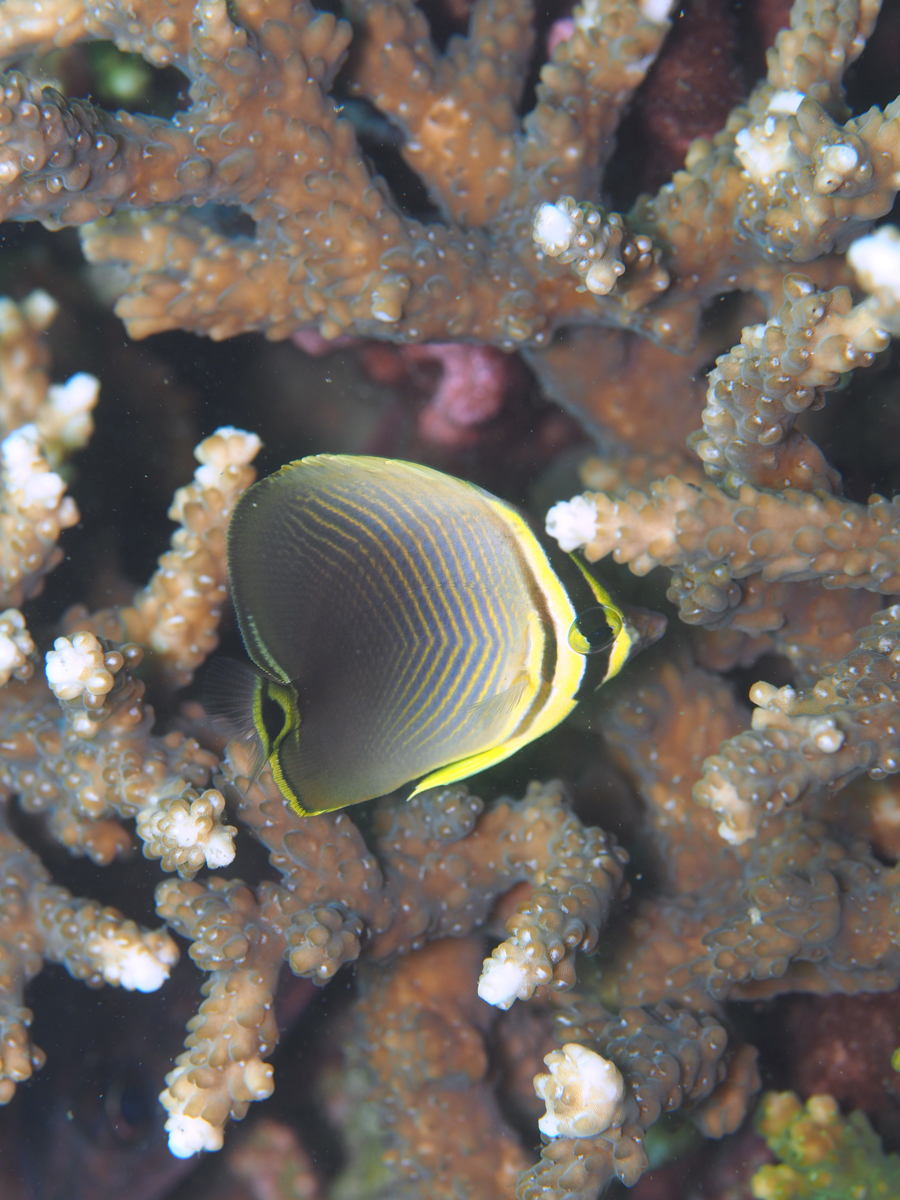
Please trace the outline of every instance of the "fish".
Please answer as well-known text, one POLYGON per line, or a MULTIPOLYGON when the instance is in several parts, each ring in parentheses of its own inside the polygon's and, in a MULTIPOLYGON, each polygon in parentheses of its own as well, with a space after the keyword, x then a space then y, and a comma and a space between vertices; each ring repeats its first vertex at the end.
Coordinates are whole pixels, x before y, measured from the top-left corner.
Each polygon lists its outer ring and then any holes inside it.
POLYGON ((320 454, 294 461, 249 488, 236 503, 227 533, 227 560, 232 599, 251 666, 226 675, 217 686, 221 705, 256 745, 258 771, 267 763, 283 796, 300 816, 332 811, 395 791, 415 781, 411 795, 466 778, 504 760, 557 725, 574 709, 588 675, 601 683, 618 673, 635 650, 660 635, 663 618, 622 607, 580 560, 575 561, 592 603, 579 614, 526 519, 511 505, 473 484, 418 464, 376 457, 320 454))

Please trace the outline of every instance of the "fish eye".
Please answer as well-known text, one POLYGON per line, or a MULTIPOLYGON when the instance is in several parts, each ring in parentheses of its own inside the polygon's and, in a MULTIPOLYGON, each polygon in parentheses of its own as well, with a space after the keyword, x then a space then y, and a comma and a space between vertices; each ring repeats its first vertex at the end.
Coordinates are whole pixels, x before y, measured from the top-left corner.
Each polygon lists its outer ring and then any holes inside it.
POLYGON ((614 609, 601 606, 587 609, 576 617, 569 630, 568 639, 570 647, 579 654, 590 655, 603 651, 611 646, 622 629, 622 619, 614 609))

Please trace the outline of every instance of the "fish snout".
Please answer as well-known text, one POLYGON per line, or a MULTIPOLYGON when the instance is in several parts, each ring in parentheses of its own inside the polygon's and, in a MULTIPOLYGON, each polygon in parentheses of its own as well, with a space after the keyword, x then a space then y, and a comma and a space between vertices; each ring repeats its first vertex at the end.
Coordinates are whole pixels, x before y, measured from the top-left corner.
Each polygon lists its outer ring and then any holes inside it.
POLYGON ((655 644, 663 635, 667 627, 667 618, 662 614, 646 608, 629 606, 622 609, 626 623, 632 636, 632 643, 630 649, 629 657, 655 644))

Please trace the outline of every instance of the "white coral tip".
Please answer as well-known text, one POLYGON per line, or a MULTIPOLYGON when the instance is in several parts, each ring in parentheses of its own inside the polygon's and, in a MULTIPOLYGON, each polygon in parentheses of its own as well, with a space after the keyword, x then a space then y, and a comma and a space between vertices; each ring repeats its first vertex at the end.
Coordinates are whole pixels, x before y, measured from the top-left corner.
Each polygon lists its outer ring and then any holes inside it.
POLYGON ((30 324, 36 330, 44 330, 51 324, 58 312, 58 304, 44 289, 34 289, 19 306, 30 324))
POLYGON ((164 1124, 169 1136, 168 1144, 170 1152, 174 1157, 187 1158, 204 1150, 215 1151, 221 1148, 224 1140, 222 1130, 211 1124, 201 1117, 190 1117, 180 1113, 172 1113, 164 1124))
POLYGON ((576 496, 572 500, 559 502, 551 507, 546 516, 546 530, 549 535, 556 539, 563 551, 570 552, 590 543, 596 536, 597 513, 595 505, 583 496, 576 496))
POLYGON ((560 204, 543 203, 538 208, 534 219, 533 236, 539 248, 552 256, 557 256, 569 248, 576 231, 576 223, 565 207, 560 204))
POLYGON ((0 671, 5 672, 11 671, 15 667, 20 665, 24 660, 23 656, 16 645, 12 638, 4 634, 0 634, 0 671))
POLYGON ((847 252, 847 259, 854 270, 861 286, 866 292, 887 291, 896 302, 900 303, 900 231, 892 225, 884 225, 868 236, 857 239, 850 246, 847 252))
POLYGON ((87 953, 94 959, 106 983, 132 991, 150 992, 157 990, 169 977, 171 968, 179 958, 177 946, 164 932, 141 933, 128 922, 121 929, 108 931, 98 930, 86 943, 87 953))
POLYGON ((24 618, 19 610, 10 608, 0 614, 0 682, 6 682, 13 670, 17 670, 26 664, 28 656, 34 652, 35 647, 26 626, 24 618))
POLYGON ((735 137, 735 156, 742 166, 756 183, 767 184, 780 174, 796 171, 803 164, 791 141, 790 131, 784 119, 768 116, 762 123, 740 130, 735 137))
POLYGON ((159 989, 169 977, 171 964, 165 961, 162 956, 156 956, 144 945, 137 944, 129 947, 119 958, 110 974, 118 977, 107 980, 116 983, 126 990, 148 993, 159 989))
POLYGON ((195 448, 194 455, 201 464, 195 471, 194 480, 202 487, 220 487, 230 466, 245 466, 253 460, 261 448, 262 442, 256 434, 226 425, 218 429, 195 448))
POLYGON ((506 957, 493 957, 485 960, 482 973, 478 983, 477 992, 481 999, 494 1006, 507 1011, 522 992, 527 975, 525 968, 506 957))
POLYGON ((54 649, 46 653, 46 678, 51 689, 60 699, 71 699, 82 693, 83 687, 81 676, 85 669, 91 667, 91 660, 77 649, 69 639, 61 637, 55 640, 54 649))
POLYGON ((639 9, 643 16, 648 20, 655 23, 662 23, 668 19, 674 6, 674 0, 639 0, 639 9))
POLYGON ((62 385, 51 385, 47 393, 52 406, 60 415, 68 417, 89 411, 97 404, 100 382, 95 376, 79 371, 62 385))
POLYGON ((66 485, 60 476, 54 472, 48 471, 37 471, 21 482, 25 506, 39 505, 47 509, 52 509, 56 508, 65 489, 66 485))
POLYGON ((234 833, 220 826, 214 828, 209 836, 204 849, 206 865, 210 869, 215 869, 229 865, 235 858, 234 833))
POLYGON ((39 463, 39 439, 37 430, 34 424, 29 424, 20 427, 9 434, 0 443, 3 465, 12 485, 16 486, 31 475, 37 462, 39 463))
POLYGON ((552 1052, 543 1059, 551 1072, 546 1075, 537 1075, 534 1080, 535 1092, 545 1101, 547 1112, 539 1122, 540 1131, 548 1137, 576 1138, 596 1136, 616 1124, 621 1124, 620 1106, 624 1095, 624 1079, 615 1064, 581 1045, 569 1042, 559 1051, 552 1052))
POLYGON ((784 89, 774 92, 769 101, 767 107, 768 112, 778 114, 795 115, 806 94, 796 89, 784 89))
POLYGON ((811 719, 808 727, 810 734, 817 748, 823 753, 829 754, 836 753, 842 746, 846 735, 838 728, 835 718, 825 716, 811 719))

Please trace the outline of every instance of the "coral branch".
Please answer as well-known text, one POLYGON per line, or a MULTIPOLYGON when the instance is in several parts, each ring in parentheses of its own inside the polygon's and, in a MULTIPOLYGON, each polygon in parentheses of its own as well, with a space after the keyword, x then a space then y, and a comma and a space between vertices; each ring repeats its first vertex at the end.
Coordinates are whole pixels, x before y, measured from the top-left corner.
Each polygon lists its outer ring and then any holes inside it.
POLYGON ((443 940, 407 955, 389 968, 371 964, 360 974, 361 997, 351 1038, 345 1048, 349 1068, 364 1077, 363 1093, 356 1097, 357 1115, 349 1124, 351 1162, 340 1182, 344 1190, 362 1175, 367 1189, 372 1187, 371 1149, 373 1115, 383 1140, 377 1170, 380 1195, 397 1194, 395 1190, 414 1185, 436 1200, 448 1200, 461 1195, 477 1200, 513 1196, 517 1174, 530 1161, 512 1130, 506 1125, 488 1080, 489 1062, 485 1041, 492 1022, 491 1009, 476 997, 474 988, 483 949, 479 938, 443 940))
POLYGON ((5 811, 0 818, 0 876, 3 888, 0 917, 0 1105, 11 1101, 17 1084, 29 1078, 44 1062, 44 1054, 30 1043, 27 1031, 32 1015, 22 1002, 25 985, 42 970, 43 960, 62 963, 73 976, 96 988, 105 983, 147 992, 160 988, 178 958, 178 949, 165 931, 143 931, 115 909, 87 900, 74 898, 68 890, 53 883, 39 859, 8 828, 5 811))
POLYGON ((145 589, 135 597, 134 603, 117 614, 125 638, 149 648, 169 681, 177 687, 191 681, 194 671, 218 645, 217 628, 227 596, 225 536, 234 503, 257 476, 250 464, 262 445, 256 435, 225 426, 197 446, 195 456, 200 463, 193 483, 176 491, 168 516, 182 526, 172 537, 172 549, 159 559, 159 566, 145 589))
POLYGON ((900 770, 900 743, 897 732, 898 720, 897 663, 900 653, 900 605, 875 613, 870 624, 857 633, 858 648, 837 665, 832 675, 820 679, 812 688, 798 694, 791 686, 780 689, 760 682, 751 690, 751 699, 758 705, 753 714, 753 730, 723 743, 718 754, 707 759, 694 793, 698 803, 710 808, 721 818, 719 834, 735 845, 754 837, 762 819, 818 790, 836 790, 867 770, 876 779, 900 770))
POLYGON ((273 1051, 278 1035, 273 1012, 273 996, 285 946, 283 931, 285 915, 281 906, 282 890, 266 883, 259 888, 259 902, 240 881, 211 880, 206 885, 166 881, 157 887, 157 910, 180 934, 193 940, 189 953, 197 965, 212 973, 202 990, 207 998, 189 1023, 186 1049, 166 1078, 167 1087, 159 1099, 169 1114, 166 1125, 171 1153, 186 1158, 200 1151, 221 1148, 226 1120, 243 1118, 251 1102, 264 1099, 272 1094, 272 1069, 264 1060, 273 1051))
POLYGON ((73 853, 89 855, 95 862, 106 863, 127 850, 132 839, 114 817, 134 817, 148 857, 159 857, 164 870, 175 870, 190 877, 201 865, 220 866, 232 860, 234 828, 220 823, 224 800, 215 790, 198 791, 206 784, 217 759, 178 732, 153 737, 154 713, 143 701, 144 685, 130 674, 142 657, 139 647, 101 642, 89 631, 56 640, 55 649, 48 654, 47 677, 51 691, 39 675, 25 683, 10 681, 0 692, 0 706, 5 722, 0 783, 16 793, 26 811, 47 814, 49 831, 73 853))
POLYGON ((649 1164, 644 1145, 644 1132, 665 1113, 685 1106, 706 1129, 708 1136, 720 1136, 737 1128, 743 1118, 749 1096, 760 1087, 754 1052, 735 1063, 729 1080, 726 1031, 716 1018, 662 1004, 655 1009, 625 1008, 618 1017, 598 1006, 576 1002, 556 1015, 557 1039, 566 1039, 561 1050, 546 1057, 552 1076, 536 1076, 535 1088, 546 1100, 548 1112, 541 1125, 545 1138, 540 1164, 521 1178, 518 1193, 521 1200, 547 1195, 593 1200, 613 1178, 632 1187, 649 1164), (721 1109, 715 1090, 727 1080, 740 1092, 740 1100, 721 1109))
POLYGON ((757 1200, 793 1200, 819 1192, 820 1180, 834 1196, 850 1195, 863 1189, 873 1196, 890 1194, 900 1186, 900 1158, 894 1154, 885 1155, 864 1113, 856 1111, 848 1118, 843 1118, 835 1100, 829 1095, 813 1095, 802 1105, 796 1094, 768 1092, 763 1096, 756 1120, 757 1126, 781 1161, 778 1165, 765 1165, 756 1172, 751 1182, 752 1194, 757 1200))
MULTIPOLYGON (((200 444, 194 481, 174 496, 172 546, 133 603, 52 620, 54 598, 20 612, 61 556, 60 532, 79 518, 66 485, 122 540, 134 536, 121 487, 95 456, 63 463, 90 435, 98 382, 86 374, 52 385, 44 338, 56 309, 44 292, 0 304, 0 790, 26 813, 0 825, 0 1103, 43 1061, 29 1037, 25 986, 49 960, 91 985, 158 988, 178 954, 170 938, 59 887, 24 840, 50 838, 101 866, 131 850, 133 825, 150 869, 179 873, 156 888, 158 912, 210 978, 162 1097, 174 1155, 221 1147, 227 1124, 272 1092, 276 1002, 282 1025, 351 962, 308 1027, 302 1102, 252 1128, 225 1157, 226 1189, 270 1196, 323 1191, 301 1146, 319 1100, 347 1146, 334 1197, 512 1197, 594 1200, 611 1180, 634 1185, 650 1163, 647 1133, 669 1112, 712 1139, 736 1130, 759 1083, 755 1052, 728 1029, 721 1005, 812 992, 833 1025, 857 1012, 861 1045, 900 984, 898 791, 884 780, 900 770, 900 606, 880 607, 900 590, 900 501, 867 494, 896 487, 900 231, 882 224, 900 186, 900 99, 851 116, 842 81, 875 27, 878 0, 795 0, 788 28, 775 35, 780 7, 700 1, 670 17, 667 0, 590 0, 535 16, 532 0, 446 0, 421 10, 413 0, 346 0, 351 24, 302 0, 0 0, 0 145, 0 216, 78 226, 93 269, 72 284, 67 259, 16 235, 9 272, 112 295, 134 336, 179 329, 225 338, 248 330, 369 361, 365 396, 307 386, 297 421, 267 407, 262 426, 285 448, 327 437, 337 449, 431 456, 507 497, 547 497, 578 469, 588 493, 553 507, 548 525, 563 548, 629 565, 626 599, 655 604, 659 565, 686 629, 589 698, 590 662, 574 720, 533 749, 571 784, 530 785, 522 800, 481 801, 460 785, 299 819, 245 741, 225 747, 196 701, 173 696, 215 648, 227 596, 225 533, 236 499, 253 479, 257 437, 226 426, 200 444), (104 92, 98 38, 188 78, 172 117, 105 110, 62 90, 104 92), (248 843, 240 861, 251 882, 192 880, 235 859, 234 815, 268 855, 274 883, 248 843), (570 409, 594 440, 589 462, 554 452, 579 440, 570 418, 527 407, 550 396, 570 409), (764 41, 768 76, 723 121, 764 41), (634 854, 636 896, 619 912, 628 855, 592 822, 615 829, 634 854), (680 146, 684 169, 622 213, 608 205, 663 180, 680 146), (416 423, 405 401, 441 367, 441 380, 416 423), (346 424, 377 393, 389 417, 346 424)), ((808 1191, 816 1157, 836 1181, 891 1181, 865 1126, 823 1101, 765 1101, 763 1129, 785 1161, 757 1173, 757 1195, 808 1191)), ((694 1190, 725 1194, 706 1167, 740 1156, 745 1180, 766 1150, 739 1140, 717 1155, 702 1147, 645 1186, 687 1169, 694 1190)), ((851 94, 887 96, 893 13, 885 12, 851 94)), ((892 1120, 882 1029, 879 1055, 853 1065, 850 1085, 892 1120)), ((247 350, 263 399, 275 368, 311 363, 255 343, 247 350)), ((780 1048, 807 999, 767 1008, 767 1044, 780 1048)), ((174 74, 146 72, 148 109, 162 113, 174 74)), ((107 886, 141 886, 126 864, 107 886)), ((86 326, 70 311, 52 336, 86 326)))
POLYGON ((378 810, 373 855, 367 852, 357 829, 342 812, 297 820, 266 773, 246 792, 245 748, 232 742, 229 774, 241 790, 238 812, 267 848, 297 907, 286 933, 292 970, 324 983, 345 963, 359 955, 363 930, 367 930, 370 954, 378 958, 420 947, 428 939, 445 935, 461 936, 484 923, 497 897, 525 880, 533 889, 506 924, 509 935, 486 965, 479 994, 505 1009, 519 996, 527 999, 542 983, 563 990, 574 983, 574 953, 592 951, 622 882, 626 855, 601 830, 587 829, 569 812, 560 785, 532 785, 523 802, 499 801, 482 813, 484 803, 459 786, 428 791, 406 803, 385 800, 378 810))

